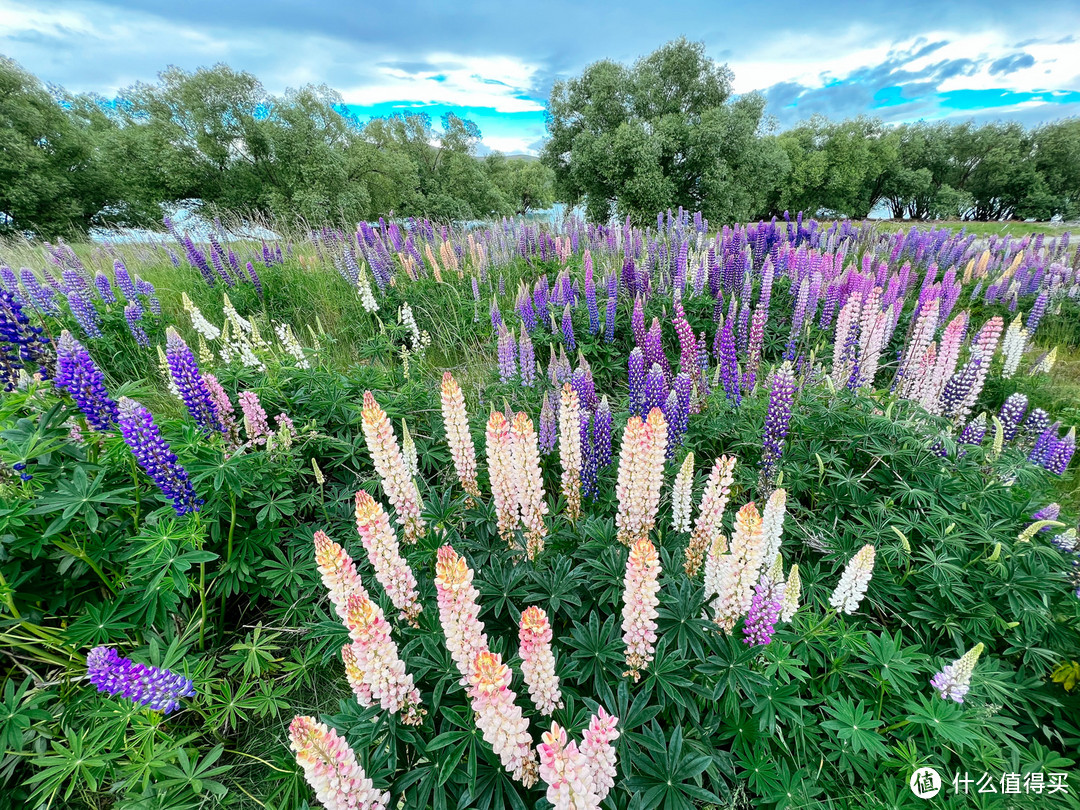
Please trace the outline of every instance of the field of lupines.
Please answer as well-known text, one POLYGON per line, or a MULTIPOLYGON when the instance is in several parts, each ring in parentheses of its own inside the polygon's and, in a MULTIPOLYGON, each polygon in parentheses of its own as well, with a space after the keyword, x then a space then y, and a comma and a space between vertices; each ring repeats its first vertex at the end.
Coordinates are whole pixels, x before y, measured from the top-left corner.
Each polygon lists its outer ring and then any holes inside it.
MULTIPOLYGON (((985 238, 939 229, 882 233, 870 225, 793 220, 714 229, 681 211, 659 216, 655 229, 505 221, 466 231, 415 221, 316 231, 274 244, 234 241, 223 231, 201 244, 170 225, 157 244, 5 245, 0 252, 0 493, 1 807, 154 808, 614 808, 927 806, 907 785, 919 767, 989 779, 998 794, 1018 775, 1010 806, 1076 807, 1080 640, 1075 443, 1077 387, 1058 372, 1080 348, 1080 250, 1064 237, 985 238)), ((973 807, 1005 800, 972 786, 973 807)))

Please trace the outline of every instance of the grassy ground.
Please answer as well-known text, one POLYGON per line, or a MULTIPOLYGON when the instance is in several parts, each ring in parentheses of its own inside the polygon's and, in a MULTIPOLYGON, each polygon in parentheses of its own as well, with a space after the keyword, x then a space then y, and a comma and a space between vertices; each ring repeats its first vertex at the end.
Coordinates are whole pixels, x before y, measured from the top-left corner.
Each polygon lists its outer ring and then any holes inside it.
POLYGON ((954 230, 964 229, 968 233, 974 233, 980 236, 1005 235, 1022 237, 1028 235, 1042 233, 1050 235, 1057 235, 1067 232, 1077 232, 1080 228, 1080 224, 1011 221, 983 222, 957 221, 948 220, 920 223, 904 220, 882 220, 873 222, 883 231, 892 231, 909 228, 913 225, 938 228, 944 227, 954 230))

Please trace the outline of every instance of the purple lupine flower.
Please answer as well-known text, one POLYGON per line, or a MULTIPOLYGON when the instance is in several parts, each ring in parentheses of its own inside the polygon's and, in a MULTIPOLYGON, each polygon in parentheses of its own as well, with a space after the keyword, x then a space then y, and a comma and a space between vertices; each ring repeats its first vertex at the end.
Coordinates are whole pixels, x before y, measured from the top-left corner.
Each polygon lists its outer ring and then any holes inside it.
POLYGON ((521 383, 523 387, 532 387, 535 381, 537 367, 534 348, 528 331, 522 328, 518 346, 521 383))
POLYGON ((1076 446, 1075 428, 1071 428, 1064 438, 1058 440, 1049 454, 1044 465, 1045 469, 1054 474, 1060 476, 1064 474, 1075 452, 1076 446))
MULTIPOLYGON (((1036 522, 1048 520, 1051 521, 1056 521, 1060 515, 1061 509, 1060 504, 1055 502, 1048 505, 1035 512, 1032 516, 1032 521, 1036 522)), ((1045 527, 1040 531, 1047 531, 1050 527, 1045 527)))
POLYGON ((582 409, 579 422, 582 463, 580 474, 582 495, 595 500, 599 493, 597 482, 599 468, 598 463, 594 437, 591 429, 595 422, 595 415, 587 409, 582 409))
POLYGON ((0 287, 6 290, 13 295, 18 296, 19 288, 19 281, 13 269, 6 265, 0 265, 0 287))
POLYGON ((644 391, 644 397, 640 414, 644 418, 655 408, 663 409, 666 401, 668 392, 662 368, 658 363, 653 363, 646 377, 644 391))
POLYGON ((639 347, 631 351, 628 360, 629 411, 640 415, 643 407, 645 398, 646 366, 644 351, 639 347))
POLYGON ((480 302, 481 298, 479 287, 479 283, 476 276, 471 276, 471 284, 474 300, 476 302, 480 302))
POLYGON ((65 268, 62 272, 63 281, 66 286, 68 291, 75 290, 84 298, 91 302, 96 295, 96 289, 89 285, 84 277, 78 272, 69 268, 65 268))
MULTIPOLYGON (((676 448, 682 445, 688 425, 689 415, 689 408, 683 408, 682 400, 676 388, 672 388, 665 401, 663 411, 668 427, 668 437, 665 457, 670 462, 674 457, 676 448)), ((686 377, 681 372, 679 377, 686 377)))
POLYGON ((780 586, 767 575, 761 577, 756 585, 743 629, 745 643, 752 646, 766 646, 771 642, 781 610, 780 586))
POLYGON ((135 279, 135 287, 138 294, 146 297, 151 311, 157 316, 161 316, 161 307, 160 302, 155 293, 154 285, 148 281, 136 276, 135 279))
POLYGON ((261 280, 256 271, 251 261, 246 263, 247 274, 253 284, 260 299, 263 298, 264 292, 263 286, 261 280))
POLYGON ((139 464, 171 503, 178 517, 198 510, 203 501, 197 497, 185 470, 178 462, 168 443, 163 439, 150 411, 134 400, 124 397, 120 399, 117 422, 124 438, 139 464))
POLYGON ((612 415, 606 394, 601 399, 593 421, 593 439, 596 450, 596 459, 598 467, 602 469, 608 466, 612 460, 612 415))
POLYGON ((1049 301, 1049 290, 1042 290, 1034 303, 1026 321, 1025 328, 1029 336, 1034 334, 1042 318, 1046 313, 1049 301))
POLYGON ((1024 422, 1018 435, 1018 441, 1021 446, 1030 448, 1046 429, 1050 424, 1050 419, 1046 411, 1040 408, 1034 408, 1029 412, 1027 417, 1024 422))
POLYGON ((609 276, 608 295, 606 303, 604 330, 604 342, 609 343, 614 341, 617 310, 617 296, 613 292, 616 288, 615 283, 616 277, 614 273, 609 276))
POLYGON ((582 408, 588 410, 595 410, 598 405, 598 399, 595 388, 595 383, 589 366, 582 361, 582 365, 572 374, 570 381, 572 386, 578 395, 582 408))
POLYGON ((572 318, 569 303, 564 308, 561 323, 561 331, 563 343, 570 352, 574 351, 577 345, 574 334, 572 318))
POLYGON ((492 329, 497 332, 504 324, 498 304, 497 300, 493 295, 489 311, 492 329))
POLYGON ((533 297, 534 307, 538 322, 546 327, 549 322, 548 287, 547 279, 546 275, 542 275, 535 285, 533 297))
POLYGON ((90 682, 101 692, 124 697, 136 703, 167 714, 178 708, 182 699, 196 694, 192 680, 169 670, 150 665, 137 664, 129 659, 120 657, 115 649, 100 646, 92 649, 87 656, 87 671, 90 682))
POLYGON ((518 376, 515 340, 512 333, 501 322, 498 326, 498 361, 500 378, 503 383, 508 383, 518 376))
POLYGON ((737 406, 741 404, 740 380, 739 380, 737 352, 731 318, 725 320, 724 324, 718 335, 720 376, 727 399, 737 406))
POLYGON ((1058 440, 1058 435, 1060 428, 1060 422, 1055 422, 1050 425, 1040 434, 1028 456, 1028 460, 1032 463, 1038 466, 1045 466, 1046 462, 1056 447, 1058 440))
POLYGON ((127 303, 124 309, 125 320, 127 324, 129 331, 139 346, 145 348, 150 346, 150 341, 148 336, 140 321, 144 313, 142 307, 137 300, 132 300, 127 303))
POLYGON ((642 299, 639 295, 635 300, 631 323, 634 340, 637 347, 644 348, 646 339, 646 330, 642 299))
POLYGON ((942 699, 949 699, 962 704, 969 691, 973 672, 976 664, 984 648, 983 644, 979 643, 960 658, 945 666, 937 673, 933 677, 929 683, 937 690, 942 699))
POLYGON ((504 275, 500 274, 498 285, 498 296, 505 296, 506 287, 504 275))
POLYGON ((944 387, 940 399, 941 413, 948 418, 954 419, 966 417, 964 403, 973 389, 978 379, 981 365, 983 361, 981 355, 973 354, 962 368, 951 376, 944 387))
POLYGON ((36 372, 44 379, 48 379, 52 356, 51 347, 41 328, 32 325, 15 295, 0 287, 0 378, 3 382, 5 391, 13 390, 19 379, 20 371, 33 372, 27 366, 37 366, 36 372))
POLYGON ((216 405, 199 370, 194 354, 183 339, 174 328, 170 327, 167 329, 166 358, 174 382, 180 395, 195 423, 207 433, 224 432, 225 428, 218 414, 216 405))
POLYGON ((999 419, 1003 427, 1004 440, 1011 442, 1015 437, 1019 429, 1028 404, 1028 399, 1023 393, 1014 393, 1008 397, 1002 406, 999 413, 999 419))
POLYGON ((585 293, 586 305, 589 317, 589 333, 595 335, 600 331, 600 320, 597 302, 595 281, 593 275, 593 268, 591 256, 588 252, 585 255, 585 293))
POLYGON ((981 413, 971 420, 960 434, 959 443, 974 445, 981 445, 985 438, 987 428, 986 413, 981 413))
POLYGON ((76 403, 86 418, 89 425, 96 430, 103 432, 117 422, 118 405, 109 395, 106 389, 104 376, 87 351, 67 330, 63 330, 57 344, 57 374, 54 382, 56 386, 66 391, 76 403))
POLYGON ((558 428, 556 407, 552 405, 554 391, 549 391, 544 397, 539 423, 538 440, 540 452, 545 455, 550 454, 555 448, 558 437, 558 428))
POLYGON ((117 299, 110 281, 107 276, 99 272, 95 275, 94 282, 101 299, 107 304, 113 304, 117 303, 117 299))
POLYGON ((788 433, 796 389, 794 373, 790 362, 786 362, 773 373, 770 389, 768 410, 763 433, 763 452, 761 464, 764 476, 767 481, 772 479, 776 470, 776 466, 783 454, 786 437, 788 433))
POLYGON ((654 318, 644 341, 644 351, 646 363, 650 368, 654 364, 659 364, 664 372, 665 382, 670 374, 670 366, 663 348, 661 326, 658 318, 654 318))
POLYGON ((517 311, 523 323, 525 330, 531 333, 537 329, 538 324, 532 298, 526 290, 519 293, 517 305, 517 311))
POLYGON ((93 303, 76 290, 72 289, 67 296, 69 307, 76 320, 87 336, 96 338, 104 336, 101 327, 100 318, 93 303))
POLYGON ((21 268, 20 273, 20 278, 32 305, 43 314, 50 315, 57 315, 60 311, 54 299, 57 292, 51 287, 40 284, 34 272, 28 268, 21 268))

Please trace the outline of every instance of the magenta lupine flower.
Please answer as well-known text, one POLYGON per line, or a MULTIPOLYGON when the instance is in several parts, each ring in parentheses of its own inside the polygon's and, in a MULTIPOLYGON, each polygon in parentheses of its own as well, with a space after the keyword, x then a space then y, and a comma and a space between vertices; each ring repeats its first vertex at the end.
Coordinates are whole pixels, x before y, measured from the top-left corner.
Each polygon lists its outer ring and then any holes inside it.
POLYGON ((637 347, 631 351, 628 360, 629 410, 631 414, 641 414, 644 403, 645 395, 646 371, 645 357, 642 347, 637 347))
POLYGON ((110 397, 106 389, 104 376, 87 351, 67 330, 63 330, 57 344, 57 373, 54 384, 68 392, 83 413, 89 425, 99 431, 106 430, 117 422, 118 404, 110 397))
POLYGON ((168 670, 145 664, 137 664, 127 658, 121 658, 115 649, 99 646, 92 649, 87 656, 87 671, 90 682, 101 692, 124 697, 136 703, 167 714, 178 708, 182 699, 195 695, 194 683, 191 679, 168 670))
POLYGON ((498 342, 497 346, 499 371, 501 381, 505 384, 511 382, 518 376, 517 369, 517 362, 515 341, 512 333, 501 322, 498 326, 498 342))
POLYGON ((561 323, 561 331, 563 342, 567 350, 573 352, 577 346, 574 334, 572 318, 569 303, 564 308, 561 323))
POLYGON ((718 334, 718 357, 720 368, 720 377, 727 399, 737 406, 741 405, 741 395, 739 382, 738 363, 734 332, 731 319, 727 319, 718 334))
POLYGON ((179 393, 195 423, 207 433, 224 432, 224 427, 217 413, 217 408, 203 379, 192 351, 175 329, 169 327, 167 331, 166 356, 171 375, 179 393))
POLYGON ((522 328, 518 348, 521 383, 523 387, 533 387, 536 377, 536 364, 534 347, 527 329, 522 328))
POLYGON ((595 447, 596 461, 598 468, 602 469, 608 466, 612 460, 612 415, 606 394, 601 400, 594 417, 593 424, 593 440, 595 447))
POLYGON ((781 610, 782 595, 778 586, 767 573, 758 580, 743 629, 745 643, 749 645, 764 646, 770 644, 781 610))
POLYGON ((784 444, 788 431, 796 390, 794 374, 790 363, 786 362, 773 373, 770 390, 769 403, 763 437, 763 454, 761 464, 765 480, 771 480, 775 473, 777 464, 783 454, 784 444))
POLYGON ((120 399, 117 419, 122 435, 141 467, 171 502, 178 517, 198 510, 203 501, 197 497, 185 470, 178 462, 168 443, 164 440, 148 409, 131 399, 125 397, 120 399))
POLYGON ((1002 424, 1005 441, 1011 441, 1015 438, 1028 405, 1028 399, 1024 394, 1014 393, 1008 397, 1002 406, 998 416, 1002 424))

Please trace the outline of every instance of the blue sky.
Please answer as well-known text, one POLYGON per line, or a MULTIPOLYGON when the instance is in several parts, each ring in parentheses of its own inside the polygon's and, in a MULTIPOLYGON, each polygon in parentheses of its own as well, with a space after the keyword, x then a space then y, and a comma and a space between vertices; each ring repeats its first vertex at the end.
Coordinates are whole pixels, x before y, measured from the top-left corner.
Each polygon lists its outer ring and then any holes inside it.
POLYGON ((406 110, 427 112, 435 119, 450 110, 479 123, 485 149, 535 153, 544 139, 544 105, 553 82, 603 57, 629 62, 680 34, 705 43, 709 56, 733 68, 737 93, 763 92, 776 127, 786 128, 816 113, 838 118, 869 113, 887 121, 1015 118, 1029 125, 1080 114, 1080 3, 1039 0, 1023 3, 994 0, 844 0, 768 5, 685 0, 676 6, 625 0, 617 5, 568 0, 523 4, 500 2, 446 3, 429 0, 387 3, 281 0, 194 0, 166 3, 141 0, 0 0, 0 51, 47 81, 108 96, 137 81, 150 81, 168 63, 189 69, 221 61, 256 74, 272 93, 307 83, 324 83, 336 89, 360 118, 406 110))

